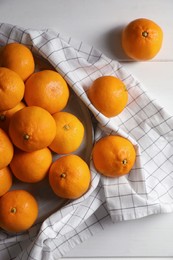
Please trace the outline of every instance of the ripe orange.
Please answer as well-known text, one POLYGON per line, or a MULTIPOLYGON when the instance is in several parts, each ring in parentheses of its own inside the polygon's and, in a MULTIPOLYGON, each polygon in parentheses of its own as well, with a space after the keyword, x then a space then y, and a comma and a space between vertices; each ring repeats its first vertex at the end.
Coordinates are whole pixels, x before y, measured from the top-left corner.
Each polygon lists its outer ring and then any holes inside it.
POLYGON ((90 184, 91 176, 89 168, 85 161, 78 156, 76 155, 67 155, 62 157, 61 157, 54 162, 51 166, 50 170, 49 171, 49 182, 51 187, 56 195, 60 197, 70 199, 74 199, 78 198, 84 194, 88 189, 90 184))
POLYGON ((4 47, 0 47, 0 68, 1 66, 1 55, 3 48, 4 47))
POLYGON ((12 108, 18 104, 22 99, 24 95, 24 91, 25 87, 23 82, 19 75, 13 71, 7 68, 0 67, 0 111, 4 111, 12 108))
POLYGON ((10 121, 9 130, 9 134, 11 138, 13 143, 20 149, 24 151, 29 152, 41 149, 46 147, 51 144, 55 136, 56 132, 56 124, 54 119, 49 112, 42 108, 36 106, 32 106, 30 107, 26 107, 16 112, 12 117, 10 121))
POLYGON ((4 47, 1 53, 1 66, 8 68, 14 71, 25 81, 34 71, 35 66, 34 61, 34 59, 32 53, 25 45, 15 42, 14 43, 10 43, 5 46, 4 47))
POLYGON ((15 152, 12 160, 10 164, 10 167, 15 177, 24 182, 31 183, 35 183, 40 181, 44 179, 47 174, 47 173, 52 162, 52 155, 49 149, 47 148, 43 148, 43 149, 32 152, 26 152, 19 150, 15 150, 15 152))
POLYGON ((5 111, 1 111, 0 114, 0 129, 1 127, 4 131, 8 132, 8 131, 10 120, 13 114, 15 113, 26 106, 25 105, 23 102, 19 102, 16 106, 10 109, 5 111))
POLYGON ((136 153, 134 147, 130 141, 129 140, 119 136, 114 136, 110 135, 102 138, 94 145, 93 152, 92 151, 93 161, 96 169, 102 174, 109 177, 118 177, 129 173, 129 172, 132 168, 135 162, 136 157, 136 153))
POLYGON ((123 82, 119 79, 113 76, 104 76, 97 78, 89 88, 87 92, 89 98, 91 102, 96 108, 100 112, 106 116, 108 117, 112 117, 117 115, 122 112, 126 105, 128 100, 128 93, 126 88, 123 82))
POLYGON ((12 175, 10 170, 9 167, 6 167, 0 170, 0 197, 2 196, 11 188, 12 184, 12 175))
POLYGON ((45 109, 51 113, 52 114, 57 112, 63 109, 67 104, 69 96, 69 90, 66 82, 59 73, 56 72, 52 70, 43 70, 32 74, 26 82, 25 94, 24 96, 26 103, 30 106, 39 106, 45 109))
POLYGON ((3 169, 4 168, 11 162, 13 155, 14 152, 13 145, 10 140, 7 134, 0 128, 0 169, 3 169))
POLYGON ((59 154, 65 154, 73 152, 78 149, 82 142, 84 135, 84 127, 80 120, 74 115, 70 113, 64 112, 58 112, 53 115, 53 117, 55 120, 57 129, 55 138, 49 146, 50 149, 59 154))
POLYGON ((122 33, 122 46, 126 54, 131 58, 135 60, 147 60, 151 59, 156 56, 156 54, 160 51, 162 44, 163 38, 163 34, 162 30, 159 25, 152 21, 144 18, 140 18, 133 21, 128 24, 124 29, 122 33))
POLYGON ((36 219, 38 215, 38 205, 36 199, 28 192, 24 190, 13 190, 8 192, 0 198, 0 227, 9 232, 21 232, 27 230, 32 226, 36 219))

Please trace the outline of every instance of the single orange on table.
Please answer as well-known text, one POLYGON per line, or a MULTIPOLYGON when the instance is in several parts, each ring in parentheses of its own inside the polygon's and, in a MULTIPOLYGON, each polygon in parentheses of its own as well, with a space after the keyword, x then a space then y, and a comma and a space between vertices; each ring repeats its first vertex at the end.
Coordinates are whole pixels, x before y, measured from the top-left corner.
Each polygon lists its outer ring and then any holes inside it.
POLYGON ((28 106, 39 106, 45 109, 51 113, 51 114, 55 113, 64 109, 67 104, 69 97, 69 90, 66 82, 60 74, 55 71, 51 70, 42 70, 31 75, 26 82, 25 87, 25 91, 24 98, 28 106))
POLYGON ((119 79, 113 76, 104 76, 97 78, 89 88, 87 91, 88 96, 91 102, 96 108, 97 110, 107 117, 113 117, 121 113, 124 109, 127 103, 128 99, 128 93, 125 84, 119 79))
POLYGON ((36 200, 32 194, 24 190, 11 190, 13 191, 9 191, 4 195, 0 198, 0 227, 9 232, 17 233, 20 232, 27 230, 33 225, 37 218, 38 214, 38 205, 36 200))
POLYGON ((0 58, 1 60, 1 66, 4 67, 8 68, 16 72, 22 79, 24 81, 34 72, 35 66, 33 55, 29 48, 22 44, 15 42, 11 43, 10 43, 3 47, 0 58))
POLYGON ((55 138, 56 132, 56 124, 54 119, 50 113, 44 109, 40 107, 34 106, 29 106, 31 107, 26 107, 16 112, 12 117, 10 121, 9 130, 9 134, 15 146, 16 146, 20 149, 27 152, 30 152, 44 148, 50 145, 54 138, 55 138))
POLYGON ((89 168, 87 164, 83 159, 76 155, 68 155, 61 157, 54 162, 51 166, 49 172, 49 182, 52 189, 56 195, 62 198, 73 199, 75 199, 81 197, 88 189, 90 185, 91 178, 91 174, 89 168))
POLYGON ((11 188, 13 180, 12 182, 12 174, 9 167, 4 167, 6 168, 0 169, 0 197, 2 196, 11 188))
POLYGON ((163 38, 163 32, 161 28, 161 27, 151 20, 143 18, 139 18, 129 23, 124 29, 122 33, 122 45, 123 49, 126 54, 126 55, 135 60, 142 61, 148 60, 154 58, 160 50, 162 46, 163 38))
POLYGON ((55 152, 59 154, 65 154, 73 152, 77 150, 80 146, 83 140, 84 136, 84 127, 81 121, 74 115, 70 113, 66 112, 58 112, 53 115, 53 117, 56 123, 56 135, 54 139, 50 145, 49 146, 50 149, 55 152))
POLYGON ((0 169, 2 169, 9 165, 9 164, 11 161, 13 157, 14 151, 13 145, 11 141, 5 131, 0 128, 0 169))
POLYGON ((92 154, 94 165, 98 172, 105 176, 112 177, 119 177, 123 175, 128 174, 132 168, 135 162, 136 156, 136 152, 134 147, 132 143, 127 139, 120 136, 115 136, 111 135, 102 138, 97 142, 95 144, 93 148, 92 154))
POLYGON ((1 127, 4 131, 8 132, 10 120, 14 113, 15 113, 26 106, 25 105, 23 102, 19 102, 16 106, 8 110, 4 111, 0 111, 0 129, 1 127))
POLYGON ((0 68, 0 111, 4 111, 12 108, 16 106, 22 99, 24 95, 25 86, 24 83, 20 77, 17 73, 7 68, 1 67, 0 68))
POLYGON ((44 179, 46 176, 48 172, 50 166, 52 162, 52 155, 49 149, 47 148, 42 148, 44 149, 34 151, 32 152, 26 152, 16 149, 12 160, 10 164, 10 169, 11 167, 12 172, 15 176, 17 178, 21 181, 28 183, 35 183, 40 181, 44 179))

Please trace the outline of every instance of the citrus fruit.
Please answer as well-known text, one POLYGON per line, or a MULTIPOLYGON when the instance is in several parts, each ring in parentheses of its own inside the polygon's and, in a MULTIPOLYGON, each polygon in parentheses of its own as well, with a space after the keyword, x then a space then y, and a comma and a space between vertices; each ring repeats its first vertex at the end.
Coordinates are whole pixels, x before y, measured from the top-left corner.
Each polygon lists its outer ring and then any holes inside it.
POLYGON ((23 102, 19 102, 16 106, 10 109, 5 111, 1 111, 0 114, 0 129, 1 127, 4 131, 8 132, 9 125, 10 121, 10 119, 14 113, 25 107, 25 104, 23 102))
POLYGON ((1 46, 0 49, 0 68, 1 66, 1 62, 2 64, 1 58, 1 54, 4 47, 1 46))
POLYGON ((139 18, 129 23, 124 29, 122 33, 122 45, 124 52, 125 50, 126 55, 135 60, 137 60, 142 61, 151 59, 157 55, 161 48, 163 39, 163 32, 159 25, 158 25, 154 22, 148 19, 143 18, 139 18))
POLYGON ((1 53, 1 66, 4 67, 8 68, 14 71, 25 81, 34 71, 35 66, 34 61, 34 59, 31 51, 25 45, 15 42, 14 43, 10 43, 5 46, 4 47, 1 53))
POLYGON ((23 82, 19 75, 13 71, 7 68, 0 67, 0 111, 4 111, 12 108, 18 104, 22 99, 24 95, 24 91, 25 87, 23 82))
POLYGON ((96 109, 104 115, 108 117, 112 117, 117 115, 122 112, 126 105, 128 100, 128 93, 126 87, 123 82, 119 79, 113 76, 104 76, 97 78, 89 88, 87 92, 89 98, 91 102, 96 108, 96 109))
POLYGON ((0 197, 2 196, 11 188, 12 184, 12 175, 10 170, 9 167, 4 167, 6 168, 0 169, 0 197))
POLYGON ((57 112, 63 109, 67 104, 69 96, 69 90, 66 82, 59 73, 56 72, 52 70, 44 70, 35 73, 30 76, 26 82, 25 94, 24 97, 26 102, 29 106, 33 106, 33 105, 42 107, 48 111, 52 114, 57 112))
POLYGON ((66 112, 58 112, 53 115, 53 117, 56 123, 56 127, 57 129, 55 138, 49 146, 50 149, 59 154, 65 154, 73 152, 81 145, 84 135, 84 127, 80 120, 74 115, 70 113, 66 112))
POLYGON ((11 190, 13 191, 9 191, 4 195, 0 198, 0 227, 9 232, 14 232, 16 233, 24 231, 29 229, 34 223, 35 222, 38 215, 38 205, 36 200, 31 193, 28 192, 24 190, 11 190))
POLYGON ((54 162, 51 166, 49 172, 49 182, 52 189, 56 195, 62 198, 73 199, 79 198, 81 196, 88 190, 90 184, 91 176, 89 168, 85 161, 78 156, 76 155, 67 155, 62 157, 61 157, 54 162))
POLYGON ((10 169, 11 167, 12 172, 15 176, 15 177, 24 182, 31 183, 35 183, 40 181, 44 179, 47 174, 47 173, 52 162, 52 155, 49 149, 47 148, 43 148, 43 149, 32 152, 26 152, 16 149, 13 158, 10 164, 10 169))
POLYGON ((11 162, 13 155, 14 152, 13 145, 8 136, 5 132, 6 131, 3 131, 0 127, 0 169, 4 168, 11 162))
POLYGON ((102 138, 97 142, 95 144, 93 148, 92 154, 94 165, 98 172, 99 172, 105 176, 112 177, 118 177, 129 173, 129 172, 132 168, 135 162, 136 157, 136 153, 134 147, 131 142, 127 139, 119 136, 114 136, 110 135, 102 138))
POLYGON ((46 147, 51 144, 55 136, 56 132, 56 124, 54 119, 50 113, 44 109, 40 107, 34 106, 29 106, 31 107, 26 107, 16 112, 12 117, 10 121, 9 130, 9 134, 11 138, 13 143, 20 149, 24 151, 29 152, 41 149, 46 147))

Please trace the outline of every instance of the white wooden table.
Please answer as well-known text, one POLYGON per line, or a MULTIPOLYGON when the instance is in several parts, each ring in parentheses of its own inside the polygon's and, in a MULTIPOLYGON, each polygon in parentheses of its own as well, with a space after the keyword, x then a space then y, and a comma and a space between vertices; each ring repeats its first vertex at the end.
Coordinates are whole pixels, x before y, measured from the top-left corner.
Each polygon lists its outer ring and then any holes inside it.
MULTIPOLYGON (((90 44, 104 52, 105 54, 114 59, 118 57, 128 71, 141 81, 150 94, 157 98, 160 103, 165 106, 169 113, 173 114, 173 21, 173 0, 152 0, 148 1, 144 0, 133 0, 129 1, 123 0, 45 0, 12 0, 0 0, 0 16, 1 22, 5 22, 36 29, 45 28, 50 28, 62 33, 90 44), (123 59, 123 55, 120 46, 119 37, 122 26, 139 17, 143 17, 154 20, 161 26, 164 32, 164 40, 163 47, 156 59, 149 62, 127 62, 123 59), (114 35, 116 42, 113 49, 111 42, 114 35)), ((113 224, 109 224, 106 229, 69 252, 67 258, 89 258, 130 257, 173 257, 173 213, 168 214, 152 216, 141 219, 113 224)))

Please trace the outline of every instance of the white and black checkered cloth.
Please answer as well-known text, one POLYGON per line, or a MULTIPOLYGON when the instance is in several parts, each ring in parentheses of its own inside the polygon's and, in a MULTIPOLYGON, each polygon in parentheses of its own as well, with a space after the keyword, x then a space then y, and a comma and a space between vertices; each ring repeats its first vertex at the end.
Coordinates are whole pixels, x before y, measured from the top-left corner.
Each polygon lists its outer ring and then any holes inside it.
POLYGON ((91 159, 92 184, 90 190, 82 197, 65 206, 53 214, 42 223, 34 225, 29 231, 16 235, 11 235, 1 229, 0 232, 0 259, 33 259, 38 260, 57 259, 65 255, 66 252, 92 235, 97 231, 104 229, 106 223, 140 218, 153 214, 173 212, 173 117, 168 114, 159 104, 148 95, 141 84, 133 76, 126 72, 119 62, 109 59, 99 51, 83 43, 61 35, 51 30, 39 30, 25 29, 7 24, 0 24, 0 46, 16 41, 27 45, 36 55, 40 55, 49 61, 53 66, 64 78, 79 97, 93 114, 98 123, 95 135, 95 141, 106 134, 117 134, 126 137, 134 144, 137 154, 136 164, 128 175, 118 178, 106 178, 97 173, 94 168, 91 159), (103 75, 112 75, 121 79, 127 87, 129 95, 128 105, 120 115, 110 119, 104 116, 95 109, 88 99, 85 91, 95 79, 103 75))

